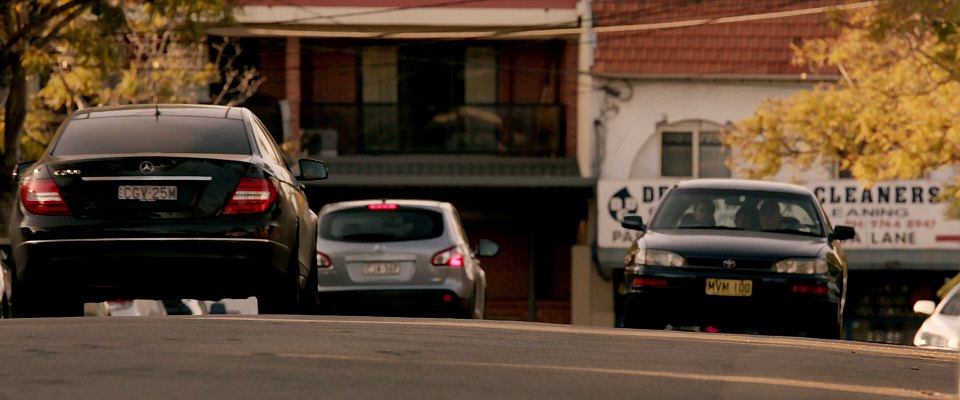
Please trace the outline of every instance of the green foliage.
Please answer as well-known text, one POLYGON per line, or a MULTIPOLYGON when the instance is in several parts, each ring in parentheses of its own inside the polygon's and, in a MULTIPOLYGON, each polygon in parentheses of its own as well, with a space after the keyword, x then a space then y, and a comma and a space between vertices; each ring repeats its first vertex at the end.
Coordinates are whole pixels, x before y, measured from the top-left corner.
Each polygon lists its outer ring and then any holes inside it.
MULTIPOLYGON (((960 39, 955 25, 960 19, 960 8, 955 1, 930 1, 884 3, 876 10, 866 10, 850 15, 844 22, 838 37, 811 41, 796 49, 796 61, 820 72, 840 71, 844 78, 837 82, 822 84, 786 99, 767 99, 757 109, 754 115, 738 123, 737 127, 724 135, 724 144, 736 150, 737 163, 730 162, 731 168, 747 176, 756 178, 770 176, 786 166, 804 170, 817 163, 837 163, 867 185, 886 180, 923 178, 926 173, 947 167, 957 167, 960 160, 960 91, 960 39)), ((951 216, 960 217, 960 193, 955 185, 944 192, 943 200, 948 201, 951 216)))

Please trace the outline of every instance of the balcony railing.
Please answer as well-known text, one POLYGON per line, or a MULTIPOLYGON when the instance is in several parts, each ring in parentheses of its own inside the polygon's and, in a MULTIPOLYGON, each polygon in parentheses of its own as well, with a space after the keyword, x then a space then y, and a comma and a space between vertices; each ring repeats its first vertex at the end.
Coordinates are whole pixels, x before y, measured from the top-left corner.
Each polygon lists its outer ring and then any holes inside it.
POLYGON ((491 154, 511 156, 565 157, 565 137, 564 110, 562 105, 491 104, 468 104, 444 109, 380 103, 347 104, 341 103, 306 103, 302 105, 301 124, 304 134, 303 148, 309 153, 335 150, 340 155, 405 154, 491 154))

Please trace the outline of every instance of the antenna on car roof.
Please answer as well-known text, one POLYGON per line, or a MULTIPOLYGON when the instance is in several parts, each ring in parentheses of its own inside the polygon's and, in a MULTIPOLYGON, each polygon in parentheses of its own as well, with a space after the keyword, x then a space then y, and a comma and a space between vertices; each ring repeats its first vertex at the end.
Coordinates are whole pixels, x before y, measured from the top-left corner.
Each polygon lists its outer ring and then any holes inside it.
POLYGON ((161 115, 158 104, 156 102, 155 104, 155 116, 157 120, 159 120, 159 116, 161 115))

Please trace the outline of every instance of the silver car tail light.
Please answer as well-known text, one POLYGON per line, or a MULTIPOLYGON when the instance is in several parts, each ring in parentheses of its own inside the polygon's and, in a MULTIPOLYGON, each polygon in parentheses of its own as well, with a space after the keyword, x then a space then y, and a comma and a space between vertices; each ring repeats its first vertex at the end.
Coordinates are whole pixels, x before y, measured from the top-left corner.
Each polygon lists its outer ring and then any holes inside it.
POLYGON ((323 253, 318 251, 317 253, 316 251, 317 268, 332 268, 333 266, 332 262, 329 256, 323 253))
POLYGON ((432 258, 432 264, 435 266, 464 267, 464 255, 459 246, 454 246, 437 252, 432 258))

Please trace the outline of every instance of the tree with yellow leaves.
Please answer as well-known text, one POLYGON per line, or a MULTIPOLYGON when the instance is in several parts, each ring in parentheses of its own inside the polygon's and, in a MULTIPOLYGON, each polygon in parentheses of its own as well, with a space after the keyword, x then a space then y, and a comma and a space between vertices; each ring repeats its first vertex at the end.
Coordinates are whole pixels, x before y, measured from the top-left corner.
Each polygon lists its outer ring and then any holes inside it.
MULTIPOLYGON (((752 116, 738 123, 723 136, 724 144, 734 150, 729 166, 744 176, 759 178, 774 175, 785 166, 804 170, 819 163, 837 163, 867 185, 886 180, 922 178, 928 172, 959 165, 960 156, 960 8, 957 0, 883 1, 875 8, 834 16, 840 29, 838 37, 808 41, 795 49, 795 62, 809 66, 813 73, 830 73, 842 76, 839 80, 822 84, 789 98, 764 100, 752 116)), ((943 196, 951 216, 960 218, 960 179, 945 190, 943 196)))

